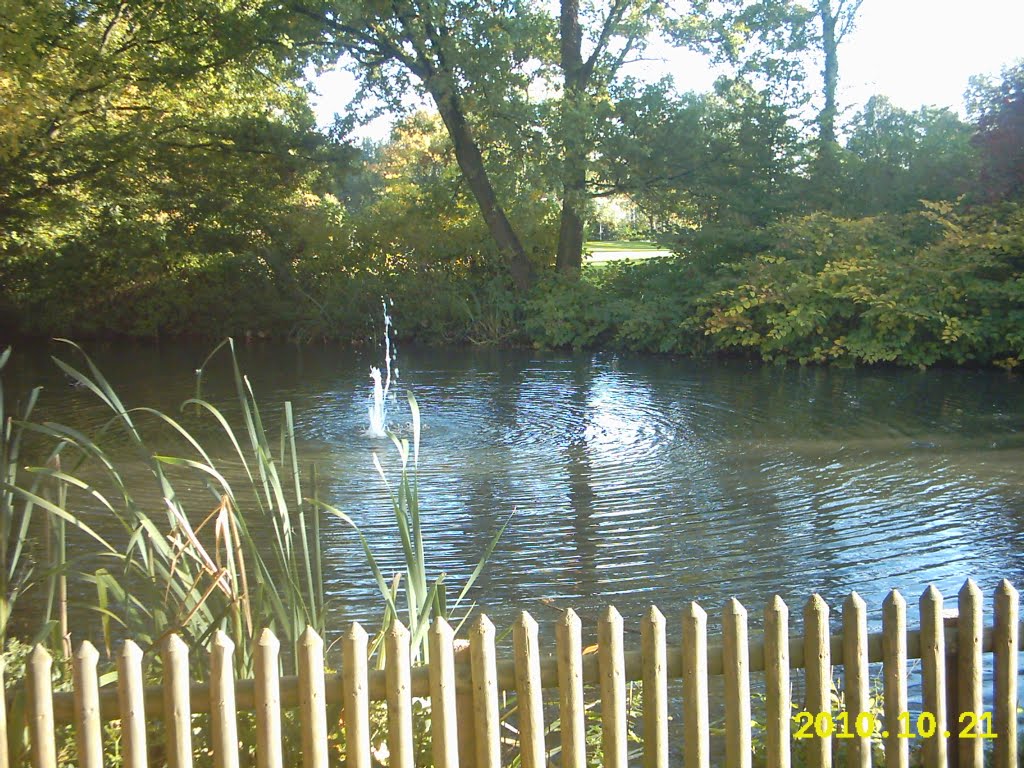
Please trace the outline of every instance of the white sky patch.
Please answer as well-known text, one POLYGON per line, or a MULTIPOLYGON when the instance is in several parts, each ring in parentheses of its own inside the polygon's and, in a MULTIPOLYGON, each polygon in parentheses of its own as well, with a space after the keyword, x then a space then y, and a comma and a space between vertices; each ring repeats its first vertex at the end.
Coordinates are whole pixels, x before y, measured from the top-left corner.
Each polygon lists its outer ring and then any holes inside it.
POLYGON ((898 106, 914 110, 923 105, 947 107, 963 112, 963 96, 971 76, 978 74, 998 75, 1001 68, 1024 56, 1024 0, 867 0, 862 7, 858 25, 840 49, 840 82, 844 104, 858 106, 877 93, 886 95, 898 106))

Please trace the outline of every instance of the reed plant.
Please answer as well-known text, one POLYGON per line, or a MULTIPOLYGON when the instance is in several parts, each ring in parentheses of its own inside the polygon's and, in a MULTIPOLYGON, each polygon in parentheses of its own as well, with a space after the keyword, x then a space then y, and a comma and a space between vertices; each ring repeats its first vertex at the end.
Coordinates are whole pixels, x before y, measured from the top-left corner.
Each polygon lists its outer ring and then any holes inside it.
MULTIPOLYGON (((15 605, 33 588, 45 590, 45 607, 35 640, 43 640, 47 634, 53 633, 61 638, 66 651, 68 647, 66 522, 62 519, 36 515, 36 506, 31 498, 23 498, 16 490, 21 483, 28 482, 35 496, 41 494, 48 499, 56 498, 58 505, 66 498, 68 488, 62 480, 47 484, 42 477, 27 477, 21 465, 27 424, 36 406, 42 388, 32 389, 18 416, 9 412, 2 383, 2 372, 10 357, 10 347, 0 354, 0 649, 5 648, 15 605), (34 527, 38 535, 31 536, 34 527)), ((49 453, 47 464, 60 467, 59 449, 49 453)))
MULTIPOLYGON (((73 384, 101 402, 109 414, 98 429, 87 432, 68 425, 32 419, 38 388, 15 419, 0 410, 3 435, 0 483, 3 540, 0 544, 0 631, 5 631, 14 605, 27 586, 44 583, 48 591, 41 623, 53 649, 63 645, 55 670, 70 668, 70 639, 67 616, 67 573, 77 569, 95 590, 94 605, 109 655, 117 634, 155 651, 170 632, 179 634, 192 646, 204 646, 218 628, 235 641, 236 675, 251 678, 255 638, 265 626, 272 629, 293 658, 306 626, 325 636, 326 606, 320 547, 321 519, 328 514, 346 522, 360 540, 382 597, 384 623, 370 652, 384 663, 382 638, 392 622, 404 615, 412 635, 415 660, 427 662, 427 629, 437 616, 460 626, 472 609, 465 599, 487 563, 508 520, 490 543, 452 602, 446 600, 445 575, 430 568, 419 488, 421 419, 418 404, 410 392, 411 429, 408 437, 389 433, 401 461, 397 478, 389 478, 376 452, 373 461, 392 510, 405 561, 402 574, 387 578, 357 522, 336 506, 318 499, 315 469, 301 470, 291 403, 284 403, 273 430, 259 407, 250 381, 240 370, 231 339, 213 350, 197 372, 195 392, 174 415, 147 407, 128 408, 93 360, 71 341, 63 341, 81 362, 53 361, 73 384), (203 397, 204 373, 221 352, 229 358, 236 396, 228 412, 203 397), (30 459, 21 449, 27 436, 34 438, 30 459)), ((416 701, 417 751, 429 754, 429 700, 416 701)), ((376 707, 374 744, 384 744, 386 729, 382 707, 376 707)), ((251 753, 256 739, 248 722, 240 734, 244 751, 251 753)), ((297 720, 287 716, 285 742, 297 745, 297 720)), ((112 732, 108 757, 116 764, 117 732, 112 732)), ((342 731, 331 732, 332 749, 341 749, 342 731)), ((24 716, 24 701, 14 701, 16 721, 24 716)), ((63 734, 63 748, 71 748, 70 736, 63 734)), ((0 355, 0 373, 10 356, 0 355)))
POLYGON ((446 597, 446 575, 442 572, 432 577, 428 565, 428 552, 423 533, 419 485, 419 466, 421 427, 420 409, 413 393, 409 390, 407 397, 411 415, 410 430, 412 440, 393 431, 387 433, 399 454, 400 468, 397 483, 390 482, 377 453, 373 453, 374 466, 387 492, 401 545, 404 562, 404 578, 397 576, 388 581, 381 569, 369 543, 351 517, 333 505, 320 501, 324 509, 349 524, 358 535, 385 606, 385 616, 380 632, 374 639, 370 649, 377 652, 378 666, 383 665, 383 637, 392 622, 404 613, 411 640, 411 651, 414 662, 429 662, 427 631, 437 617, 454 624, 456 633, 470 614, 475 604, 465 605, 467 595, 483 571, 510 520, 509 516, 485 548, 473 570, 462 585, 451 604, 446 597), (399 599, 403 593, 405 598, 404 611, 399 599))
POLYGON ((250 670, 253 639, 260 628, 271 627, 282 641, 294 648, 307 625, 323 634, 325 613, 316 492, 307 502, 296 449, 293 413, 289 402, 284 404, 279 434, 272 441, 248 379, 241 373, 231 339, 211 352, 200 373, 221 348, 229 352, 242 426, 234 427, 222 411, 198 394, 182 404, 183 412, 211 420, 228 446, 229 459, 218 456, 177 418, 150 407, 127 408, 94 362, 72 342, 64 341, 83 357, 84 369, 55 358, 55 363, 74 383, 99 399, 111 411, 108 420, 93 436, 61 423, 34 423, 27 418, 9 422, 3 482, 5 532, 18 530, 4 539, 5 600, 18 596, 15 562, 21 556, 32 510, 43 510, 55 526, 68 528, 85 538, 92 569, 84 576, 96 589, 96 605, 108 650, 114 633, 129 635, 142 645, 155 646, 169 633, 179 633, 191 644, 204 644, 216 629, 224 629, 236 643, 239 672, 250 670), (13 475, 20 463, 10 447, 21 432, 33 432, 51 441, 50 456, 63 459, 27 468, 28 483, 13 475), (183 449, 181 456, 154 449, 141 427, 143 419, 156 422, 162 442, 168 432, 183 449), (120 535, 101 535, 88 521, 98 514, 118 524, 120 535), (198 479, 206 491, 204 503, 187 490, 198 479), (126 438, 131 453, 126 460, 117 445, 126 438), (62 489, 56 497, 42 490, 47 483, 62 489), (186 510, 186 500, 203 506, 186 510))
MULTIPOLYGON (((19 422, 29 419, 38 399, 40 388, 32 390, 18 420, 8 410, 3 388, 2 374, 0 377, 0 648, 5 644, 10 620, 17 601, 31 582, 33 568, 25 552, 34 508, 32 504, 23 502, 13 490, 21 480, 19 470, 24 431, 19 422)), ((0 354, 0 375, 9 360, 11 351, 9 347, 0 354)))
MULTIPOLYGON (((30 420, 37 390, 19 419, 5 421, 3 496, 3 618, 7 618, 25 575, 24 548, 33 512, 42 511, 56 552, 66 551, 67 536, 87 544, 74 549, 83 554, 46 568, 46 573, 66 573, 69 567, 85 568, 84 579, 94 587, 104 642, 110 650, 115 635, 129 636, 142 645, 155 647, 170 633, 180 633, 191 645, 204 645, 218 628, 234 639, 239 673, 250 672, 254 640, 261 628, 270 627, 287 648, 295 649, 306 626, 325 635, 326 605, 320 546, 321 521, 325 512, 347 523, 360 540, 383 601, 384 623, 372 649, 383 664, 383 636, 392 621, 404 615, 413 639, 414 658, 427 662, 427 629, 437 616, 460 626, 472 609, 465 599, 487 563, 508 521, 490 542, 451 603, 446 596, 446 574, 430 571, 419 489, 421 418, 416 398, 410 393, 411 438, 389 433, 401 461, 397 481, 389 479, 376 453, 373 461, 390 502, 405 563, 403 574, 387 578, 357 522, 341 509, 318 498, 315 467, 301 471, 291 403, 284 402, 274 435, 259 408, 250 380, 241 370, 230 338, 213 350, 197 371, 196 390, 175 416, 150 407, 128 408, 92 359, 73 342, 62 340, 82 361, 78 366, 54 357, 54 362, 76 386, 96 397, 110 414, 101 427, 91 434, 64 424, 30 420), (204 374, 220 352, 229 358, 236 399, 232 415, 203 397, 204 374), (22 469, 18 449, 25 433, 33 433, 48 444, 45 462, 22 469), (100 516, 107 518, 103 535, 89 522, 100 516)), ((48 601, 47 617, 61 609, 59 584, 48 601)))

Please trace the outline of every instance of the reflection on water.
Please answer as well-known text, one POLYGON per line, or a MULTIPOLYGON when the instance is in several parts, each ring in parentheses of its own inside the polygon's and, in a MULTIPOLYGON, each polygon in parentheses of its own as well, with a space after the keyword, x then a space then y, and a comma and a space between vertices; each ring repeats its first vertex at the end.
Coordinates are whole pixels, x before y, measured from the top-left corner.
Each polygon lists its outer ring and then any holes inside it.
MULTIPOLYGON (((1019 378, 996 372, 779 369, 744 364, 469 350, 403 350, 403 384, 415 390, 424 419, 420 485, 430 563, 459 584, 511 511, 516 512, 474 596, 499 623, 521 607, 550 619, 548 605, 573 606, 588 619, 611 601, 633 622, 650 602, 668 613, 697 598, 713 613, 733 594, 751 606, 755 625, 767 598, 776 591, 795 605, 817 590, 835 605, 854 588, 876 609, 888 588, 904 589, 912 604, 928 581, 954 592, 968 575, 989 591, 1001 576, 1021 582, 1024 571, 1024 396, 1019 378)), ((241 349, 242 363, 267 410, 286 399, 293 401, 305 461, 316 463, 323 478, 322 496, 357 520, 390 569, 397 569, 401 557, 387 498, 372 466, 371 450, 386 451, 385 466, 396 467, 391 446, 365 438, 368 359, 327 349, 256 346, 241 349)), ((193 391, 193 371, 206 355, 202 347, 89 347, 129 404, 172 409, 193 391)), ((326 521, 322 545, 336 615, 376 620, 379 601, 357 540, 342 524, 326 521)), ((10 367, 20 389, 38 381, 48 385, 41 406, 44 417, 96 428, 108 415, 87 392, 71 389, 39 349, 21 349, 10 367)), ((221 364, 206 393, 225 403, 233 396, 226 365, 221 364)), ((401 392, 391 418, 405 419, 401 392)))

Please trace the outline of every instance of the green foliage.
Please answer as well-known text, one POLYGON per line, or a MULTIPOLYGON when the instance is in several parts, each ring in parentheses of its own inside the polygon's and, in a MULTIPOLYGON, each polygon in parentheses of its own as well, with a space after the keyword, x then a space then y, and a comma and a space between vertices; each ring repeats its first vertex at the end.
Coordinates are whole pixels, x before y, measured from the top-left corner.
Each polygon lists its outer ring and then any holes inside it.
POLYGON ((998 81, 987 77, 972 78, 967 95, 968 112, 976 122, 977 131, 972 141, 982 155, 982 168, 974 194, 981 201, 1020 200, 1024 192, 1024 60, 1019 60, 1014 64, 1004 68, 998 81))
POLYGON ((1019 357, 1019 270, 1013 254, 1020 175, 1020 65, 971 83, 968 126, 947 109, 902 110, 877 96, 848 125, 846 145, 812 143, 796 118, 809 104, 802 51, 826 44, 826 16, 836 23, 829 46, 849 31, 860 3, 696 2, 683 11, 645 0, 555 8, 409 0, 387 7, 360 0, 323 0, 289 11, 261 0, 246 6, 211 0, 194 7, 46 2, 4 10, 0 49, 0 324, 38 335, 235 336, 366 342, 381 294, 395 298, 408 339, 430 343, 530 344, 559 348, 596 347, 671 353, 750 353, 777 361, 1015 364, 1019 357), (295 82, 309 60, 332 65, 340 51, 352 55, 364 87, 396 106, 412 88, 432 98, 440 113, 415 112, 400 120, 387 141, 356 150, 339 141, 351 114, 326 135, 316 132, 305 89, 295 82), (628 201, 632 226, 669 243, 680 259, 584 270, 580 284, 572 252, 558 247, 595 216, 594 198, 628 201), (644 86, 620 75, 622 59, 663 33, 729 67, 710 94, 679 94, 670 80, 644 86), (531 275, 543 275, 557 259, 566 276, 523 290, 531 275), (504 241, 494 233, 502 217, 511 223, 504 241), (969 210, 961 203, 1009 206, 969 210))
MULTIPOLYGON (((21 481, 20 452, 24 430, 21 426, 15 427, 14 416, 8 414, 0 378, 0 647, 4 646, 12 613, 20 595, 30 583, 32 568, 25 553, 28 532, 35 505, 23 502, 15 495, 13 488, 21 481)), ((29 418, 40 391, 37 387, 32 393, 21 415, 21 420, 29 418)), ((8 361, 11 349, 7 348, 0 355, 0 374, 8 361)))
POLYGON ((719 350, 750 348, 767 361, 892 363, 925 366, 939 362, 1016 364, 1021 354, 1021 331, 1024 314, 1020 284, 1021 209, 1017 207, 957 214, 949 204, 932 204, 922 213, 848 220, 820 214, 784 222, 773 229, 775 244, 763 253, 733 266, 734 274, 728 285, 700 301, 704 328, 719 350))
POLYGON ((838 207, 849 216, 874 215, 882 212, 899 213, 919 208, 919 200, 955 200, 966 192, 976 172, 976 152, 971 145, 972 129, 950 110, 925 107, 913 112, 895 107, 886 97, 874 96, 853 118, 848 129, 850 133, 842 160, 842 198, 838 207))
MULTIPOLYGON (((260 330, 257 302, 272 309, 270 316, 288 317, 280 304, 300 298, 285 275, 330 233, 332 212, 325 184, 348 164, 349 150, 316 131, 305 90, 295 83, 303 62, 282 43, 291 22, 272 5, 257 2, 244 7, 212 0, 188 6, 107 2, 65 4, 48 0, 5 10, 0 39, 0 312, 18 317, 20 329, 42 334, 74 330, 87 334, 111 331, 142 336, 260 330)), ((284 336, 288 326, 272 329, 284 336)))
MULTIPOLYGON (((323 510, 349 523, 361 539, 385 606, 384 624, 370 651, 379 653, 384 633, 399 614, 399 595, 403 586, 415 660, 427 662, 427 628, 439 616, 460 626, 472 609, 464 600, 485 566, 505 527, 498 531, 452 603, 447 602, 443 574, 429 578, 429 544, 422 536, 418 476, 420 421, 415 399, 410 395, 412 440, 391 435, 402 461, 398 483, 392 486, 375 454, 375 462, 391 501, 407 564, 404 582, 386 583, 368 544, 349 517, 316 497, 316 474, 300 472, 290 403, 284 405, 279 434, 272 440, 248 380, 239 370, 230 339, 214 350, 199 370, 196 397, 184 401, 179 418, 145 407, 128 409, 89 358, 85 356, 86 373, 56 359, 59 368, 111 410, 109 420, 92 435, 55 423, 18 422, 19 429, 47 438, 71 469, 63 472, 59 463, 27 469, 30 483, 8 473, 3 479, 5 521, 19 522, 17 510, 36 509, 40 516, 67 524, 79 532, 77 563, 102 563, 82 576, 97 587, 96 605, 109 657, 115 631, 138 641, 153 658, 149 673, 157 683, 160 641, 174 631, 194 647, 204 646, 217 628, 226 631, 235 643, 236 675, 251 678, 254 644, 261 628, 269 626, 286 645, 286 665, 306 627, 325 635, 324 581, 320 559, 320 517, 323 510), (228 413, 201 398, 202 377, 215 355, 224 346, 230 351, 237 397, 236 417, 243 427, 233 428, 228 413), (103 537, 88 524, 97 511, 120 523, 127 543, 119 547, 116 537, 103 537), (144 486, 137 481, 141 464, 143 481, 155 482, 167 519, 165 525, 142 499, 144 486), (65 484, 72 493, 51 498, 39 489, 44 482, 65 484), (128 439, 129 453, 116 447, 115 432, 128 439), (203 486, 211 501, 203 502, 190 488, 203 486), (305 498, 303 484, 312 481, 313 498, 305 498), (196 507, 206 519, 196 525, 196 507)), ((425 765, 430 749, 430 705, 418 698, 413 703, 415 750, 425 765)), ((29 646, 8 637, 5 650, 7 684, 21 680, 29 646)), ((379 759, 386 764, 387 715, 383 701, 371 706, 372 741, 379 759)), ((284 751, 289 759, 300 759, 299 712, 284 712, 284 751)), ((70 687, 70 648, 53 654, 56 691, 70 687)), ((238 723, 243 752, 252 758, 257 740, 253 716, 244 714, 238 723)), ((194 747, 198 765, 213 764, 208 727, 196 729, 194 747)), ((16 698, 11 716, 14 749, 21 749, 23 698, 16 698)), ((119 729, 109 728, 106 741, 106 762, 118 764, 119 729)), ((26 579, 5 581, 4 620, 26 579)), ((63 762, 70 759, 75 746, 69 730, 60 729, 57 742, 63 762)), ((340 757, 345 753, 344 729, 330 728, 329 749, 340 757)), ((10 524, 4 543, 24 547, 25 532, 10 524)), ((154 751, 162 748, 163 732, 156 723, 149 737, 154 751)), ((340 706, 328 709, 329 722, 341 722, 340 706)))
POLYGON ((608 337, 612 320, 609 305, 594 284, 588 281, 580 281, 558 274, 550 276, 536 287, 533 294, 526 304, 526 331, 535 344, 543 347, 576 349, 595 346, 608 337))

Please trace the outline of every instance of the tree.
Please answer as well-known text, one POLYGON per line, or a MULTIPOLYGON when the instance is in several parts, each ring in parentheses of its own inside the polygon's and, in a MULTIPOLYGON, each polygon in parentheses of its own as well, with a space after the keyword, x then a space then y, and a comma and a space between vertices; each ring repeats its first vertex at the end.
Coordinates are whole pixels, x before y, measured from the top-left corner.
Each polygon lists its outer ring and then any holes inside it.
POLYGON ((512 277, 521 290, 532 283, 533 268, 524 247, 496 193, 473 119, 477 105, 485 102, 514 104, 523 100, 524 68, 535 52, 531 39, 536 38, 538 14, 523 0, 483 7, 467 0, 398 0, 387 5, 365 0, 328 0, 319 3, 302 0, 290 6, 309 24, 307 39, 317 43, 326 62, 350 56, 366 89, 387 100, 395 109, 400 108, 402 97, 413 85, 432 99, 451 139, 457 161, 492 237, 508 261, 512 277))
POLYGON ((839 46, 855 26, 856 18, 864 0, 816 0, 815 10, 821 26, 819 44, 823 60, 822 80, 823 105, 817 117, 818 149, 816 171, 817 181, 824 194, 827 203, 831 204, 838 171, 838 147, 836 131, 838 108, 836 96, 839 78, 839 46))
POLYGON ((842 213, 853 216, 871 216, 882 212, 901 213, 919 208, 921 200, 953 200, 965 193, 974 174, 976 151, 970 146, 971 128, 949 109, 926 107, 913 111, 900 109, 883 96, 873 96, 848 125, 849 137, 842 158, 842 213))
MULTIPOLYGON (((317 132, 304 90, 296 84, 305 58, 289 44, 290 20, 271 4, 238 5, 210 0, 188 4, 134 4, 113 0, 84 3, 47 0, 37 3, 8 5, 0 23, 0 279, 3 304, 36 332, 105 330, 152 334, 170 327, 186 330, 203 311, 201 295, 220 312, 231 307, 217 291, 227 286, 239 291, 248 277, 273 299, 274 281, 287 275, 317 237, 311 221, 329 221, 335 214, 324 183, 348 163, 349 150, 317 132)), ((215 331, 236 330, 226 324, 215 331)))
POLYGON ((972 78, 966 96, 969 115, 976 125, 976 132, 971 141, 981 151, 982 161, 977 197, 985 201, 1011 200, 1024 198, 1024 60, 1003 69, 999 80, 980 76, 972 78))
POLYGON ((610 118, 611 112, 607 105, 610 90, 627 58, 643 49, 662 12, 662 3, 651 0, 614 0, 605 8, 589 7, 581 17, 580 0, 561 0, 559 26, 560 55, 559 64, 563 80, 560 106, 561 180, 562 206, 556 264, 558 271, 572 275, 581 269, 586 205, 589 198, 587 181, 589 161, 598 121, 610 118), (588 39, 589 55, 583 56, 584 29, 588 39))

